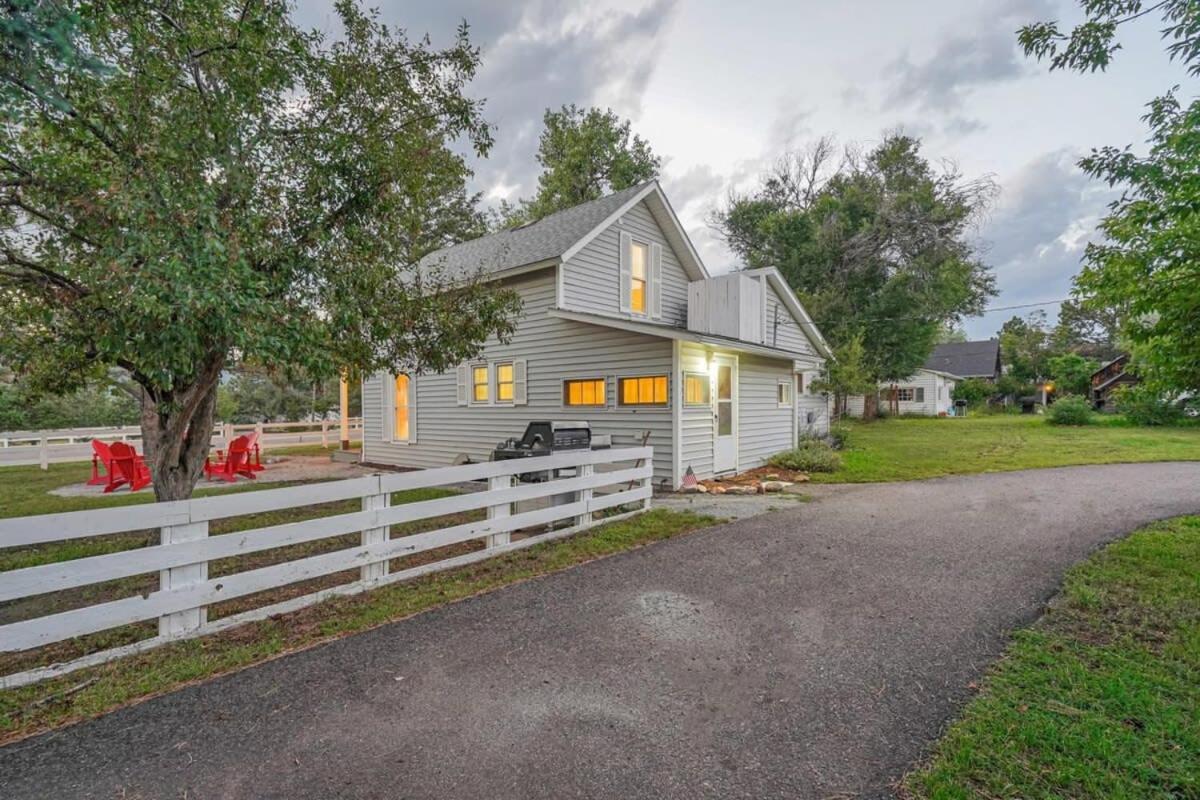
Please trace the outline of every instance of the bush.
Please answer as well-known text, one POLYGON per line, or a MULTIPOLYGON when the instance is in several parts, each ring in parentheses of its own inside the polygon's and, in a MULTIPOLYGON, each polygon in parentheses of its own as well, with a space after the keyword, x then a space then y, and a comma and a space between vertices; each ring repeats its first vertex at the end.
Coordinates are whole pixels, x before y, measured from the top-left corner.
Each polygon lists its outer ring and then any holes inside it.
POLYGON ((1117 410, 1131 423, 1141 426, 1166 426, 1180 423, 1184 416, 1183 409, 1172 403, 1163 400, 1161 396, 1141 386, 1128 386, 1117 390, 1115 401, 1117 410))
POLYGON ((983 404, 996 393, 996 388, 991 384, 981 379, 971 378, 957 382, 951 393, 952 400, 965 400, 969 407, 977 407, 983 404))
POLYGON ((850 430, 848 426, 844 424, 835 424, 830 426, 828 440, 830 447, 834 450, 842 450, 847 447, 850 430))
POLYGON ((1050 424, 1075 426, 1086 425, 1092 422, 1092 410, 1089 403, 1084 397, 1069 395, 1060 398, 1047 409, 1047 420, 1050 424))
POLYGON ((801 442, 799 446, 792 450, 778 453, 771 457, 768 462, 771 466, 783 469, 802 472, 833 472, 841 467, 841 458, 829 445, 822 441, 809 439, 801 442))

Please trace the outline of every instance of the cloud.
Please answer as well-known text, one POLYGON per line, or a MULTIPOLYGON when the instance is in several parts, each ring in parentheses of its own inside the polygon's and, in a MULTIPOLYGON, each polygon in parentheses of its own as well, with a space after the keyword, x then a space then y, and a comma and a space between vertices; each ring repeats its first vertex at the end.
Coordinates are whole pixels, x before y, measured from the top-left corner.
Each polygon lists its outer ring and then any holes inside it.
MULTIPOLYGON (((1095 228, 1118 191, 1090 178, 1076 166, 1077 154, 1058 149, 1033 159, 1005 183, 999 206, 981 228, 980 236, 988 245, 985 261, 993 266, 1002 295, 997 304, 1010 305, 1063 299, 1069 296, 1074 275, 1078 272, 1087 242, 1099 238, 1095 228)), ((1014 315, 1023 315, 1026 310, 1009 310, 986 315, 967 323, 972 336, 993 336, 1003 322, 1014 315)), ((1044 307, 1053 321, 1057 306, 1044 307)))
POLYGON ((1033 73, 1034 68, 1019 50, 1015 32, 1020 26, 1035 20, 1053 17, 1055 9, 1049 0, 1007 0, 985 19, 973 21, 976 30, 948 34, 940 38, 938 45, 927 58, 915 61, 906 53, 886 66, 883 74, 890 78, 884 105, 887 109, 912 108, 925 113, 954 115, 946 122, 946 133, 959 136, 981 129, 983 123, 961 115, 967 96, 980 87, 1016 80, 1033 73))
MULTIPOLYGON (((494 148, 485 159, 470 159, 476 174, 473 187, 489 197, 530 195, 539 171, 535 156, 544 110, 570 103, 611 107, 623 116, 637 118, 648 81, 653 73, 677 0, 653 0, 636 10, 608 9, 588 0, 529 0, 519 1, 463 0, 452 4, 439 0, 392 0, 379 5, 382 20, 405 31, 413 41, 428 33, 435 47, 451 43, 457 26, 465 19, 469 25, 471 40, 482 48, 482 67, 467 91, 471 96, 485 98, 484 117, 496 127, 494 148)), ((332 20, 336 19, 329 0, 301 1, 296 14, 302 25, 320 27, 336 34, 332 20)))

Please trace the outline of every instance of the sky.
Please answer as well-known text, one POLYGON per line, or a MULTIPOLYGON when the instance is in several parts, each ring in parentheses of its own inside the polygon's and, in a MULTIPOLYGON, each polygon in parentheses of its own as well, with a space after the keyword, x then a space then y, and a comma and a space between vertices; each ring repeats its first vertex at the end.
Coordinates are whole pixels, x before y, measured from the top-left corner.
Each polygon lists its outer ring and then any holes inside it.
MULTIPOLYGON (((738 262, 707 221, 732 190, 747 190, 778 157, 827 134, 842 144, 873 145, 886 131, 899 130, 920 137, 926 157, 955 166, 967 179, 989 176, 1001 191, 973 235, 998 281, 994 308, 1066 299, 1084 249, 1117 191, 1083 173, 1075 163, 1094 147, 1112 145, 1143 150, 1146 131, 1141 119, 1146 102, 1177 83, 1194 96, 1196 83, 1166 56, 1153 16, 1122 29, 1122 48, 1106 74, 1054 73, 1020 53, 1014 32, 1027 22, 1056 19, 1068 26, 1079 17, 1077 0, 745 0, 368 0, 385 21, 415 38, 428 34, 435 45, 449 43, 463 19, 483 52, 482 68, 467 93, 486 100, 484 115, 495 127, 495 145, 486 159, 474 161, 473 187, 492 203, 533 194, 539 170, 535 156, 543 111, 569 103, 612 108, 665 160, 661 179, 665 192, 712 273, 738 267, 738 262)), ((337 33, 335 15, 329 0, 300 0, 296 13, 301 24, 337 33)), ((993 337, 1004 320, 1033 309, 998 310, 965 322, 970 338, 993 337)), ((1053 320, 1057 305, 1041 306, 1053 320)))

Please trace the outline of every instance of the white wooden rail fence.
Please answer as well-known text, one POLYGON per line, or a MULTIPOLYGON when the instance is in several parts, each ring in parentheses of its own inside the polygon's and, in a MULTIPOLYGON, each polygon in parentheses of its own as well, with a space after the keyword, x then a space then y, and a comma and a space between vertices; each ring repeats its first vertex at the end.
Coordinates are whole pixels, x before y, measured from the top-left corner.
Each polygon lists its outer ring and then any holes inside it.
POLYGON ((0 603, 152 572, 160 574, 158 590, 0 626, 0 652, 16 652, 141 621, 158 619, 158 636, 61 663, 0 677, 0 689, 24 685, 183 638, 189 638, 301 608, 333 596, 356 593, 571 534, 597 523, 594 513, 633 503, 637 508, 601 520, 609 521, 650 508, 653 448, 637 447, 577 452, 401 473, 385 473, 347 480, 178 501, 0 520, 0 549, 159 528, 160 545, 0 572, 0 603), (207 572, 210 561, 353 533, 362 532, 359 545, 210 579, 207 572), (353 568, 360 568, 359 580, 211 621, 206 618, 208 605, 353 568), (360 511, 209 537, 209 521, 356 498, 363 502, 360 511), (478 538, 486 539, 486 549, 391 573, 388 560, 478 538), (487 519, 390 539, 389 525, 487 508, 487 519), (392 492, 486 480, 487 490, 391 506, 392 492), (516 484, 514 476, 533 470, 564 470, 575 474, 539 483, 516 484), (511 542, 511 531, 546 525, 568 519, 569 527, 511 542), (550 498, 550 506, 516 511, 513 504, 550 498))

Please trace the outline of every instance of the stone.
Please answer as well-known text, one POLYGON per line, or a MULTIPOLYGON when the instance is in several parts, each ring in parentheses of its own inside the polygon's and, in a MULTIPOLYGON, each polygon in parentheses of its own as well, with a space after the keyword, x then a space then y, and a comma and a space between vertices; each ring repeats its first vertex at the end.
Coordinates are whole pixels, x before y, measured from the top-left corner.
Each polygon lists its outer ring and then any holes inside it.
POLYGON ((725 491, 729 494, 744 495, 750 495, 759 493, 757 487, 750 485, 734 485, 726 487, 725 491))
POLYGON ((778 474, 772 473, 771 474, 767 474, 763 476, 763 481, 777 481, 781 478, 778 474))
POLYGON ((705 487, 702 485, 697 485, 695 486, 681 487, 679 491, 684 494, 702 493, 706 491, 705 487))
POLYGON ((769 480, 763 482, 761 485, 764 492, 779 492, 794 484, 792 482, 777 480, 769 480))
POLYGON ((714 485, 709 491, 713 494, 725 494, 727 490, 725 487, 718 485, 714 485))

